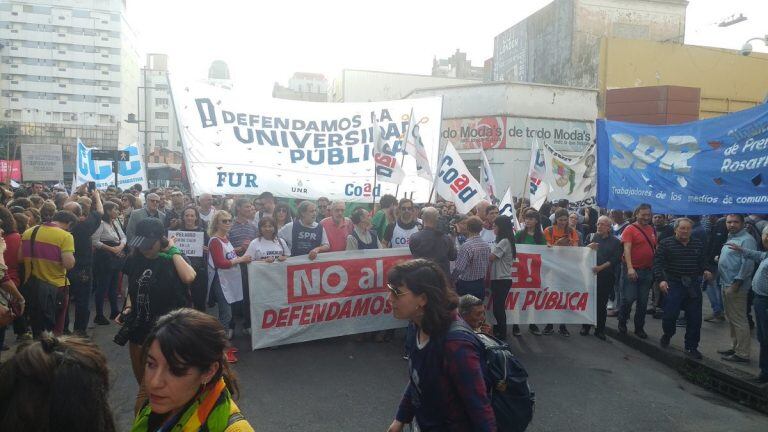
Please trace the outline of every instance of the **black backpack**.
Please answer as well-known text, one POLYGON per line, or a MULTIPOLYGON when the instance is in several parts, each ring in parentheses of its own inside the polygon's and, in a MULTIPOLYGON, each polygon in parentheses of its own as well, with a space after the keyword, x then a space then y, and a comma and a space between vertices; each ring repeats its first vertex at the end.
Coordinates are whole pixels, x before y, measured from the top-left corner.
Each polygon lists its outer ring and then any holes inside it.
POLYGON ((532 420, 535 408, 535 395, 528 382, 528 374, 519 359, 513 355, 508 344, 489 335, 475 333, 464 322, 459 320, 451 325, 449 332, 459 332, 472 334, 482 347, 481 357, 484 361, 483 372, 496 420, 498 432, 523 432, 532 420))

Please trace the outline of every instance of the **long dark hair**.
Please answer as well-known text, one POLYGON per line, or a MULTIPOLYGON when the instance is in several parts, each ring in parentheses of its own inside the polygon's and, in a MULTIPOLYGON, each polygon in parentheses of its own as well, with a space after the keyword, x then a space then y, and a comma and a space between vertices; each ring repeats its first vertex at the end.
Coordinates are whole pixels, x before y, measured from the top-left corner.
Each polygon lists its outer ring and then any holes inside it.
POLYGON ((421 324, 423 331, 431 336, 440 336, 447 332, 452 321, 454 312, 458 304, 458 297, 452 288, 445 274, 439 266, 431 260, 421 259, 413 259, 395 266, 388 272, 388 282, 395 287, 404 285, 415 295, 426 294, 427 302, 421 324))
POLYGON ((20 346, 15 356, 8 360, 0 370, 0 422, 4 430, 26 432, 82 431, 87 432, 112 432, 116 431, 108 400, 109 378, 106 357, 91 340, 75 337, 58 338, 45 334, 40 340, 20 346))
POLYGON ((109 215, 109 211, 117 209, 119 212, 119 206, 113 202, 109 201, 107 201, 103 203, 103 214, 102 219, 104 222, 111 223, 111 216, 109 215))
POLYGON ((273 217, 265 216, 259 220, 258 225, 258 237, 263 238, 262 229, 263 226, 268 223, 272 225, 274 229, 274 237, 270 240, 279 242, 278 235, 277 231, 278 229, 276 221, 273 217))
POLYGON ((17 232, 17 227, 16 220, 8 209, 4 206, 0 206, 0 228, 2 228, 4 234, 8 234, 17 232))
MULTIPOLYGON (((539 212, 534 209, 529 209, 524 212, 523 222, 525 222, 525 219, 535 219, 536 223, 534 230, 534 242, 539 245, 544 245, 547 243, 543 233, 543 230, 541 224, 541 216, 539 212)), ((527 231, 527 227, 526 227, 518 233, 516 237, 517 242, 522 243, 527 231)))
POLYGON ((182 223, 181 228, 186 230, 184 222, 184 215, 188 210, 192 210, 195 214, 196 225, 196 229, 201 229, 203 228, 202 221, 199 211, 197 207, 193 205, 187 205, 182 211, 181 215, 182 223))
POLYGON ((511 220, 508 216, 499 216, 494 220, 494 224, 498 230, 498 234, 496 237, 496 242, 497 244, 504 239, 506 239, 510 242, 512 254, 513 259, 516 255, 516 250, 514 232, 513 226, 511 220))
POLYGON ((177 376, 182 376, 191 368, 196 368, 202 371, 208 370, 211 365, 215 363, 219 365, 218 370, 211 380, 209 384, 215 385, 219 378, 223 377, 228 389, 234 398, 237 398, 239 391, 235 377, 224 356, 224 352, 228 345, 225 330, 218 320, 207 314, 190 308, 182 308, 173 311, 159 318, 156 324, 147 337, 143 346, 142 357, 145 365, 149 348, 153 342, 157 341, 172 373, 177 376))

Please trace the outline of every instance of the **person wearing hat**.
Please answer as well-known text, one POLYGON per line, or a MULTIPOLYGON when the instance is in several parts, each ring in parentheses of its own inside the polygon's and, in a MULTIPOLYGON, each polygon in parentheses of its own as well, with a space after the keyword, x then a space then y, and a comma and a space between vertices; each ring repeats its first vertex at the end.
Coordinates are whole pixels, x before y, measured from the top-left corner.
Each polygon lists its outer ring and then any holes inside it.
POLYGON ((174 238, 168 239, 165 235, 166 231, 163 222, 156 218, 146 218, 136 224, 134 237, 127 244, 133 248, 133 253, 127 259, 122 270, 128 281, 128 297, 125 307, 116 322, 127 326, 127 336, 132 367, 139 389, 136 400, 136 410, 142 406, 146 398, 143 384, 144 364, 142 360, 142 347, 146 338, 160 316, 179 308, 184 307, 188 304, 188 285, 194 281, 196 274, 188 259, 174 244, 174 238))

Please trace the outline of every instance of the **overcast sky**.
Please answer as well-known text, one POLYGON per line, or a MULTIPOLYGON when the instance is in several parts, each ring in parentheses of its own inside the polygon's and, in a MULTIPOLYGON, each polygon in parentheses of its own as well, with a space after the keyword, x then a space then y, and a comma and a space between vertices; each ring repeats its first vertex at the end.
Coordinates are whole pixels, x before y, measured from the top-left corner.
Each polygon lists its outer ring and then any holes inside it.
MULTIPOLYGON (((212 59, 221 59, 228 63, 232 77, 238 88, 263 96, 270 95, 274 82, 286 83, 295 71, 321 72, 331 79, 343 69, 365 69, 430 74, 432 57, 448 57, 458 48, 467 53, 473 64, 478 65, 493 55, 493 40, 496 35, 547 4, 552 0, 523 0, 509 1, 493 0, 453 1, 390 0, 386 2, 363 0, 286 0, 278 1, 228 0, 128 0, 128 19, 138 38, 140 53, 155 52, 169 54, 171 72, 180 77, 203 78, 212 59)), ((768 0, 691 0, 687 10, 686 43, 739 49, 747 39, 768 34, 768 0), (748 17, 747 21, 728 28, 719 28, 716 23, 739 12, 748 17)), ((758 41, 753 44, 756 51, 768 52, 763 44, 758 41)))

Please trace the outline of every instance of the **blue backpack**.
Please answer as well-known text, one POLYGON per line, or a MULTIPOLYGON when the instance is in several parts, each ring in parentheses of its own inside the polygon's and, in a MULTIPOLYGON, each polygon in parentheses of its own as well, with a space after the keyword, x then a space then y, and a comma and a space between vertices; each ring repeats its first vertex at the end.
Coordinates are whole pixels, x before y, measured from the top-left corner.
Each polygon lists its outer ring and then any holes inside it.
POLYGON ((519 359, 513 355, 508 344, 489 335, 475 333, 463 321, 459 320, 451 324, 449 332, 461 332, 473 335, 482 349, 480 356, 484 360, 483 372, 499 432, 523 432, 532 420, 535 408, 535 395, 528 382, 528 374, 519 359))

